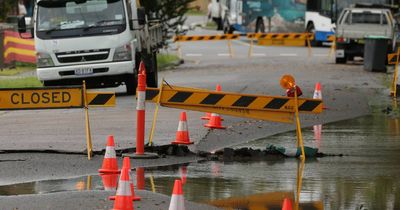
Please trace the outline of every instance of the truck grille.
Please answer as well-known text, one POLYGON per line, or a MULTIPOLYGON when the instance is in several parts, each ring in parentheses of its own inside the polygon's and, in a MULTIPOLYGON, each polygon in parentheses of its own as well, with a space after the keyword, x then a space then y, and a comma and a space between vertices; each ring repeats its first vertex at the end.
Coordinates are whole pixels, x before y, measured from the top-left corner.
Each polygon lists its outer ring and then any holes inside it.
POLYGON ((108 58, 110 50, 108 49, 97 49, 99 50, 94 50, 76 51, 72 51, 66 52, 56 53, 56 55, 58 62, 63 63, 71 63, 88 62, 93 61, 104 60, 108 58))

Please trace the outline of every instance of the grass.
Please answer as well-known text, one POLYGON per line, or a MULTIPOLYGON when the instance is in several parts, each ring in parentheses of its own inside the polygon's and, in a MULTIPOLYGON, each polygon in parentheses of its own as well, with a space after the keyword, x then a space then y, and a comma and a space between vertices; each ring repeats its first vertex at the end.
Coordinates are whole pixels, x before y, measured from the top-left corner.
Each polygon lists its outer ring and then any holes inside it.
POLYGON ((20 74, 26 72, 33 71, 36 69, 36 65, 34 64, 18 62, 16 62, 15 65, 15 67, 11 68, 5 68, 1 70, 0 71, 0 76, 12 76, 20 74))
POLYGON ((217 29, 217 26, 215 22, 211 21, 209 22, 207 22, 205 27, 203 28, 206 29, 213 30, 217 29))
POLYGON ((35 77, 24 77, 26 78, 8 79, 0 80, 0 88, 19 88, 36 87, 41 87, 43 86, 41 82, 35 77))
POLYGON ((193 9, 194 10, 190 10, 185 14, 188 16, 205 16, 207 13, 206 12, 193 9))
POLYGON ((35 70, 35 68, 29 67, 15 67, 17 68, 9 69, 4 69, 0 71, 0 76, 12 76, 17 75, 22 73, 31 71, 35 70))
POLYGON ((179 58, 179 57, 173 54, 158 54, 157 57, 158 68, 160 71, 170 67, 178 65, 180 59, 179 58))

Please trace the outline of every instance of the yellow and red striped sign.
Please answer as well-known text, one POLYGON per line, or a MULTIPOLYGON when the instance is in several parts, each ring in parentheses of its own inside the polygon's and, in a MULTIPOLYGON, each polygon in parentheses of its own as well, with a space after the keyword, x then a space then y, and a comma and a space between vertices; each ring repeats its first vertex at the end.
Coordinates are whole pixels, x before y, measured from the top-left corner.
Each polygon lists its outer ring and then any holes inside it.
POLYGON ((4 38, 3 42, 4 46, 4 50, 3 54, 4 58, 4 63, 10 64, 13 61, 25 62, 30 63, 36 63, 36 55, 34 41, 33 39, 25 39, 21 38, 18 32, 10 31, 4 31, 4 38))

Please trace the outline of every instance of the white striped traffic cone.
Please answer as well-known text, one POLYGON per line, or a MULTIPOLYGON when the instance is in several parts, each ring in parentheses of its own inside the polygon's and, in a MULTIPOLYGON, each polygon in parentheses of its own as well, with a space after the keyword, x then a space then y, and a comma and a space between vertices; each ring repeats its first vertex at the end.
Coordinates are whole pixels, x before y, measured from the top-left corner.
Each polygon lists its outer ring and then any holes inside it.
POLYGON ((173 191, 169 208, 169 210, 185 210, 184 201, 183 191, 182 188, 182 184, 181 180, 177 179, 176 181, 175 179, 174 187, 173 191))
POLYGON ((114 137, 111 135, 109 136, 108 136, 106 149, 105 154, 103 161, 102 166, 98 171, 101 173, 119 173, 118 166, 118 164, 116 156, 114 141, 114 137))
POLYGON ((313 95, 313 99, 322 99, 321 85, 320 82, 317 82, 315 86, 315 90, 313 95))
POLYGON ((187 122, 186 112, 181 112, 180 119, 178 126, 178 128, 176 134, 176 140, 170 143, 175 144, 182 144, 187 145, 192 144, 195 142, 190 142, 188 127, 187 122))
POLYGON ((131 187, 129 179, 129 168, 122 168, 121 175, 119 181, 115 199, 114 203, 113 210, 134 210, 133 206, 132 197, 131 187))
MULTIPOLYGON (((322 93, 321 86, 320 82, 317 82, 315 86, 315 90, 313 95, 313 99, 318 99, 322 100, 322 93)), ((328 109, 324 106, 323 104, 323 109, 328 109)))
MULTIPOLYGON (((129 170, 129 180, 131 189, 132 197, 132 201, 140 201, 141 199, 140 197, 136 196, 135 196, 133 180, 131 172, 130 160, 129 157, 124 157, 123 162, 123 166, 121 167, 126 168, 130 169, 129 170)), ((115 200, 115 196, 111 196, 110 195, 109 200, 115 200)))
POLYGON ((215 113, 213 113, 212 112, 211 117, 208 123, 203 126, 214 129, 226 129, 226 127, 222 126, 221 119, 220 115, 215 113))

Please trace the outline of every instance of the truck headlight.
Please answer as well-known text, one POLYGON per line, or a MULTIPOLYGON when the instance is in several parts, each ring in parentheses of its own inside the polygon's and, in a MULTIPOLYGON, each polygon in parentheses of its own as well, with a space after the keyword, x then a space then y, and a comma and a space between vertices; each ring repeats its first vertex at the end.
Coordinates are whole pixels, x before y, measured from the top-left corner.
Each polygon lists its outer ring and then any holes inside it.
POLYGON ((37 53, 36 56, 37 63, 37 67, 49 67, 54 66, 54 64, 52 59, 50 55, 46 53, 37 53))
POLYGON ((125 44, 127 45, 124 45, 115 49, 113 60, 116 61, 132 60, 132 49, 130 44, 125 44))

